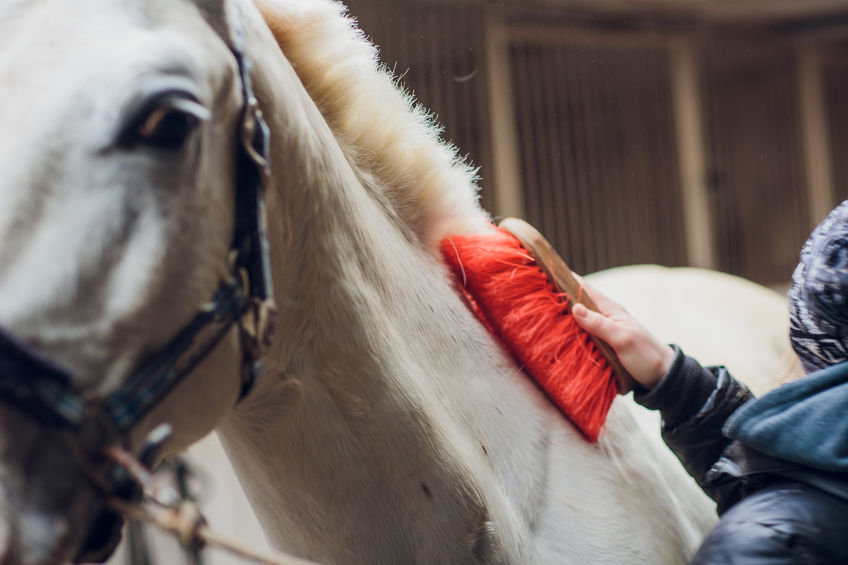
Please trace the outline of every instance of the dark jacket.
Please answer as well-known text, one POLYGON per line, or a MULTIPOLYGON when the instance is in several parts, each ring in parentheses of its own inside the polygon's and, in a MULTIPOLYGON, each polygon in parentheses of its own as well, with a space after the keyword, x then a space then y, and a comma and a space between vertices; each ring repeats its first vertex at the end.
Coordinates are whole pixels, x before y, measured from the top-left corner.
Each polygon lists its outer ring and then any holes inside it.
POLYGON ((832 367, 783 386, 758 400, 722 367, 703 368, 678 350, 673 365, 653 391, 636 390, 635 399, 646 407, 660 410, 663 418, 662 431, 664 440, 706 493, 716 501, 721 520, 705 539, 690 563, 694 565, 848 565, 848 400, 848 363, 832 367))
POLYGON ((810 375, 757 399, 723 367, 702 367, 676 347, 677 353, 671 368, 655 388, 650 391, 636 389, 635 400, 645 407, 662 411, 662 438, 706 493, 715 500, 720 514, 750 493, 778 480, 789 479, 816 487, 848 501, 848 384, 848 364, 842 364, 810 375), (845 394, 833 399, 821 394, 816 409, 809 406, 790 417, 791 406, 798 407, 824 390, 832 391, 841 385, 845 394), (837 422, 831 422, 835 414, 840 414, 837 422))

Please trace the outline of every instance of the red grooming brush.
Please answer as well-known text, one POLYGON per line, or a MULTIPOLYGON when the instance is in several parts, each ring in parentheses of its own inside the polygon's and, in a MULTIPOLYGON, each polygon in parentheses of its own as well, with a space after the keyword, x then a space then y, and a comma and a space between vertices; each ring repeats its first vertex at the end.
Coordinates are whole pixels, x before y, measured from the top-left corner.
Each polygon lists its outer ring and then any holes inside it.
POLYGON ((617 391, 626 394, 636 382, 621 365, 612 349, 580 328, 570 313, 572 303, 578 302, 593 310, 598 309, 585 294, 569 268, 539 232, 521 219, 504 219, 496 231, 484 234, 447 237, 441 243, 443 256, 454 272, 470 306, 488 329, 498 338, 547 395, 591 442, 597 440, 617 391))

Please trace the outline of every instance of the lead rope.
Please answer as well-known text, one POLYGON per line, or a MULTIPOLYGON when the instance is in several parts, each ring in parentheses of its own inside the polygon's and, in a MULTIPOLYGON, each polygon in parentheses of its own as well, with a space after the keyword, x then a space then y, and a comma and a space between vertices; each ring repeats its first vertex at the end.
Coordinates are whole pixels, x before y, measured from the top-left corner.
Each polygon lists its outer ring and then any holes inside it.
POLYGON ((134 456, 123 448, 113 445, 106 449, 104 455, 127 473, 129 477, 138 483, 142 488, 148 503, 134 504, 118 497, 109 497, 106 502, 109 507, 136 522, 147 523, 173 535, 184 549, 191 551, 198 551, 206 547, 213 547, 227 551, 248 561, 265 565, 319 565, 315 562, 279 552, 273 555, 263 554, 245 546, 212 530, 196 504, 156 480, 152 472, 134 456))

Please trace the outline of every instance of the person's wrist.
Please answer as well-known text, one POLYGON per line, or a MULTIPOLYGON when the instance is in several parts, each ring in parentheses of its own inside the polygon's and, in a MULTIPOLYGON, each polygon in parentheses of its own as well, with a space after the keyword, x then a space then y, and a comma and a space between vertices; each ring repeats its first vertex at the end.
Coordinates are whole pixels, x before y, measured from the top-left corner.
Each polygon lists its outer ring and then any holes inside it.
POLYGON ((657 352, 657 359, 650 377, 641 383, 643 387, 650 390, 654 388, 662 379, 669 370, 675 358, 675 352, 673 348, 667 345, 658 343, 657 352))

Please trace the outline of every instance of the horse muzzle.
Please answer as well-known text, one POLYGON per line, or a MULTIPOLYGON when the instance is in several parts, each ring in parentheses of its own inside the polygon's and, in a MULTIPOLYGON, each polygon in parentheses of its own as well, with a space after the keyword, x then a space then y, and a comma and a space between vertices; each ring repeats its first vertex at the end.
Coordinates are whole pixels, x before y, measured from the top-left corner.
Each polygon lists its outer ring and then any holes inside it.
MULTIPOLYGON (((89 525, 98 523, 97 518, 103 510, 103 498, 86 478, 86 474, 66 443, 56 434, 46 433, 24 420, 24 416, 13 410, 3 409, 0 419, 0 449, 3 455, 0 465, 0 565, 50 565, 67 563, 80 556, 92 529, 89 525)), ((104 531, 101 522, 97 531, 104 531)))

